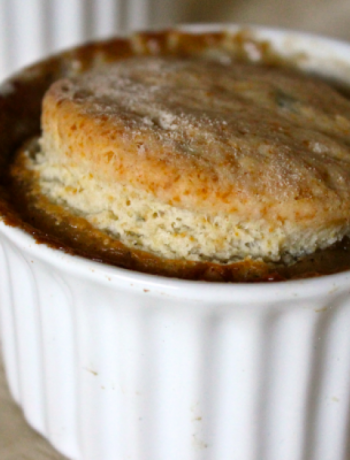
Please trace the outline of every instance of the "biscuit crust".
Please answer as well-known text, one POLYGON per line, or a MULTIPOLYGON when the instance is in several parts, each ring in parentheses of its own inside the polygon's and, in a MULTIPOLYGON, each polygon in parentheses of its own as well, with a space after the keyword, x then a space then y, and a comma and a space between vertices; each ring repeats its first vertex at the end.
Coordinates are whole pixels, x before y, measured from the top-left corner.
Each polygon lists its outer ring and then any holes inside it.
MULTIPOLYGON (((42 172, 47 165, 64 169, 113 189, 114 184, 125 186, 164 205, 211 219, 222 218, 232 222, 231 232, 238 228, 258 230, 253 242, 260 241, 258 250, 235 248, 221 259, 225 262, 247 257, 277 260, 287 254, 296 257, 330 245, 350 232, 350 102, 325 83, 290 70, 282 70, 268 66, 207 60, 139 56, 120 61, 102 69, 74 78, 60 80, 51 87, 44 98, 42 121, 42 155, 38 162, 42 172), (277 247, 272 250, 262 243, 272 235, 277 237, 277 247)), ((68 184, 58 172, 63 185, 59 196, 70 204, 68 184)), ((211 254, 204 253, 204 257, 214 257, 215 244, 211 254)), ((237 235, 247 247, 245 236, 237 235)))

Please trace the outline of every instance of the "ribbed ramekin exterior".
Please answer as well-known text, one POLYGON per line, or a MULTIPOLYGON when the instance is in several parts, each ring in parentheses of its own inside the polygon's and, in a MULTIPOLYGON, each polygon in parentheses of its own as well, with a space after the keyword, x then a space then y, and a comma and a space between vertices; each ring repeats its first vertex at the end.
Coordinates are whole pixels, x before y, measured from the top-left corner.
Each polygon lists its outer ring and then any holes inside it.
MULTIPOLYGON (((350 373, 350 276, 326 277, 327 291, 322 280, 307 280, 288 284, 288 295, 284 295, 280 284, 275 296, 268 292, 276 287, 252 285, 240 286, 241 294, 246 289, 248 301, 232 286, 226 286, 225 296, 221 295, 219 286, 198 284, 198 295, 192 295, 186 282, 174 281, 176 289, 157 288, 157 282, 134 285, 131 274, 125 283, 115 281, 120 276, 100 278, 100 265, 84 260, 87 276, 80 270, 65 269, 54 258, 38 256, 40 249, 18 245, 7 230, 0 239, 0 306, 4 359, 11 392, 31 425, 51 441, 56 448, 70 458, 76 460, 348 460, 350 373)), ((68 260, 75 257, 61 255, 68 260)))

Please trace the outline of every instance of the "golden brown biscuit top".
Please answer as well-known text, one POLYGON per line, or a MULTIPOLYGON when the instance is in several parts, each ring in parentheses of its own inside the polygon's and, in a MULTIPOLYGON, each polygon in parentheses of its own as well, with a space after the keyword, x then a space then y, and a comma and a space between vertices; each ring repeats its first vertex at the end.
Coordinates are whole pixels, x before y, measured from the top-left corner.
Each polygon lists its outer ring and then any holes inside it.
POLYGON ((267 220, 312 221, 317 225, 349 218, 350 188, 350 102, 327 84, 292 71, 242 63, 224 63, 201 60, 146 57, 125 59, 100 70, 77 77, 56 82, 47 93, 44 101, 43 130, 51 133, 64 154, 72 160, 90 163, 92 172, 103 180, 126 182, 150 192, 163 201, 181 207, 206 211, 236 213, 250 219, 263 217, 267 220))

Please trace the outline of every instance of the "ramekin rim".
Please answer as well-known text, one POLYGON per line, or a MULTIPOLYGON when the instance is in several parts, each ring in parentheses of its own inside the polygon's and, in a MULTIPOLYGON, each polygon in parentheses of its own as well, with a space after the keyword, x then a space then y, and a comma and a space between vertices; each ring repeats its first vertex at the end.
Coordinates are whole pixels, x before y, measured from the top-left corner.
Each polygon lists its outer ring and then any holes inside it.
POLYGON ((188 280, 143 273, 88 259, 78 255, 72 255, 56 249, 51 248, 45 244, 37 243, 33 237, 25 231, 15 227, 10 227, 0 220, 0 239, 2 234, 29 256, 71 273, 75 275, 101 282, 106 285, 121 285, 128 289, 163 294, 178 298, 185 298, 191 300, 202 300, 224 302, 233 300, 245 303, 258 302, 263 295, 264 302, 292 300, 299 298, 307 299, 314 296, 316 291, 320 296, 331 294, 342 288, 350 287, 350 270, 318 277, 284 281, 252 283, 244 282, 231 283, 188 280))

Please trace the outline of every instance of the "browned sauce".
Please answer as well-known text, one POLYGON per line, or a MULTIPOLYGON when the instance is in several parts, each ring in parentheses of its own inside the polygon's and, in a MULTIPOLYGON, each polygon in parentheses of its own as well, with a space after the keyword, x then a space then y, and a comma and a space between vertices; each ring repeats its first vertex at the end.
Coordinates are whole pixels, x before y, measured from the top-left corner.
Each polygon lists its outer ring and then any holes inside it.
MULTIPOLYGON (((242 281, 280 281, 290 279, 311 277, 343 271, 350 268, 350 241, 347 237, 341 242, 323 251, 319 251, 288 267, 279 265, 269 265, 259 262, 241 262, 229 265, 225 265, 197 262, 163 260, 153 255, 137 250, 131 250, 109 235, 91 226, 85 219, 72 215, 70 211, 59 205, 51 203, 40 193, 32 175, 18 159, 14 162, 14 152, 19 149, 25 140, 39 134, 40 128, 40 107, 43 94, 51 83, 58 78, 70 73, 74 62, 78 62, 81 70, 91 67, 95 55, 102 52, 107 62, 132 54, 129 42, 121 40, 114 40, 107 42, 86 46, 53 59, 33 68, 34 78, 12 80, 13 90, 9 95, 0 95, 0 215, 8 225, 20 227, 34 237, 38 244, 45 244, 56 249, 105 263, 138 271, 172 277, 187 279, 229 282, 242 281)), ((183 33, 178 40, 176 50, 170 51, 180 55, 196 54, 208 46, 219 46, 223 38, 221 34, 199 35, 195 39, 183 33)), ((138 36, 142 54, 150 53, 150 41, 153 48, 156 42, 160 54, 169 53, 168 45, 166 41, 166 33, 146 34, 138 36)), ((264 61, 274 65, 281 63, 279 58, 274 55, 267 44, 257 45, 264 61)), ((246 59, 244 52, 246 39, 238 34, 235 39, 236 55, 240 59, 246 59)))

